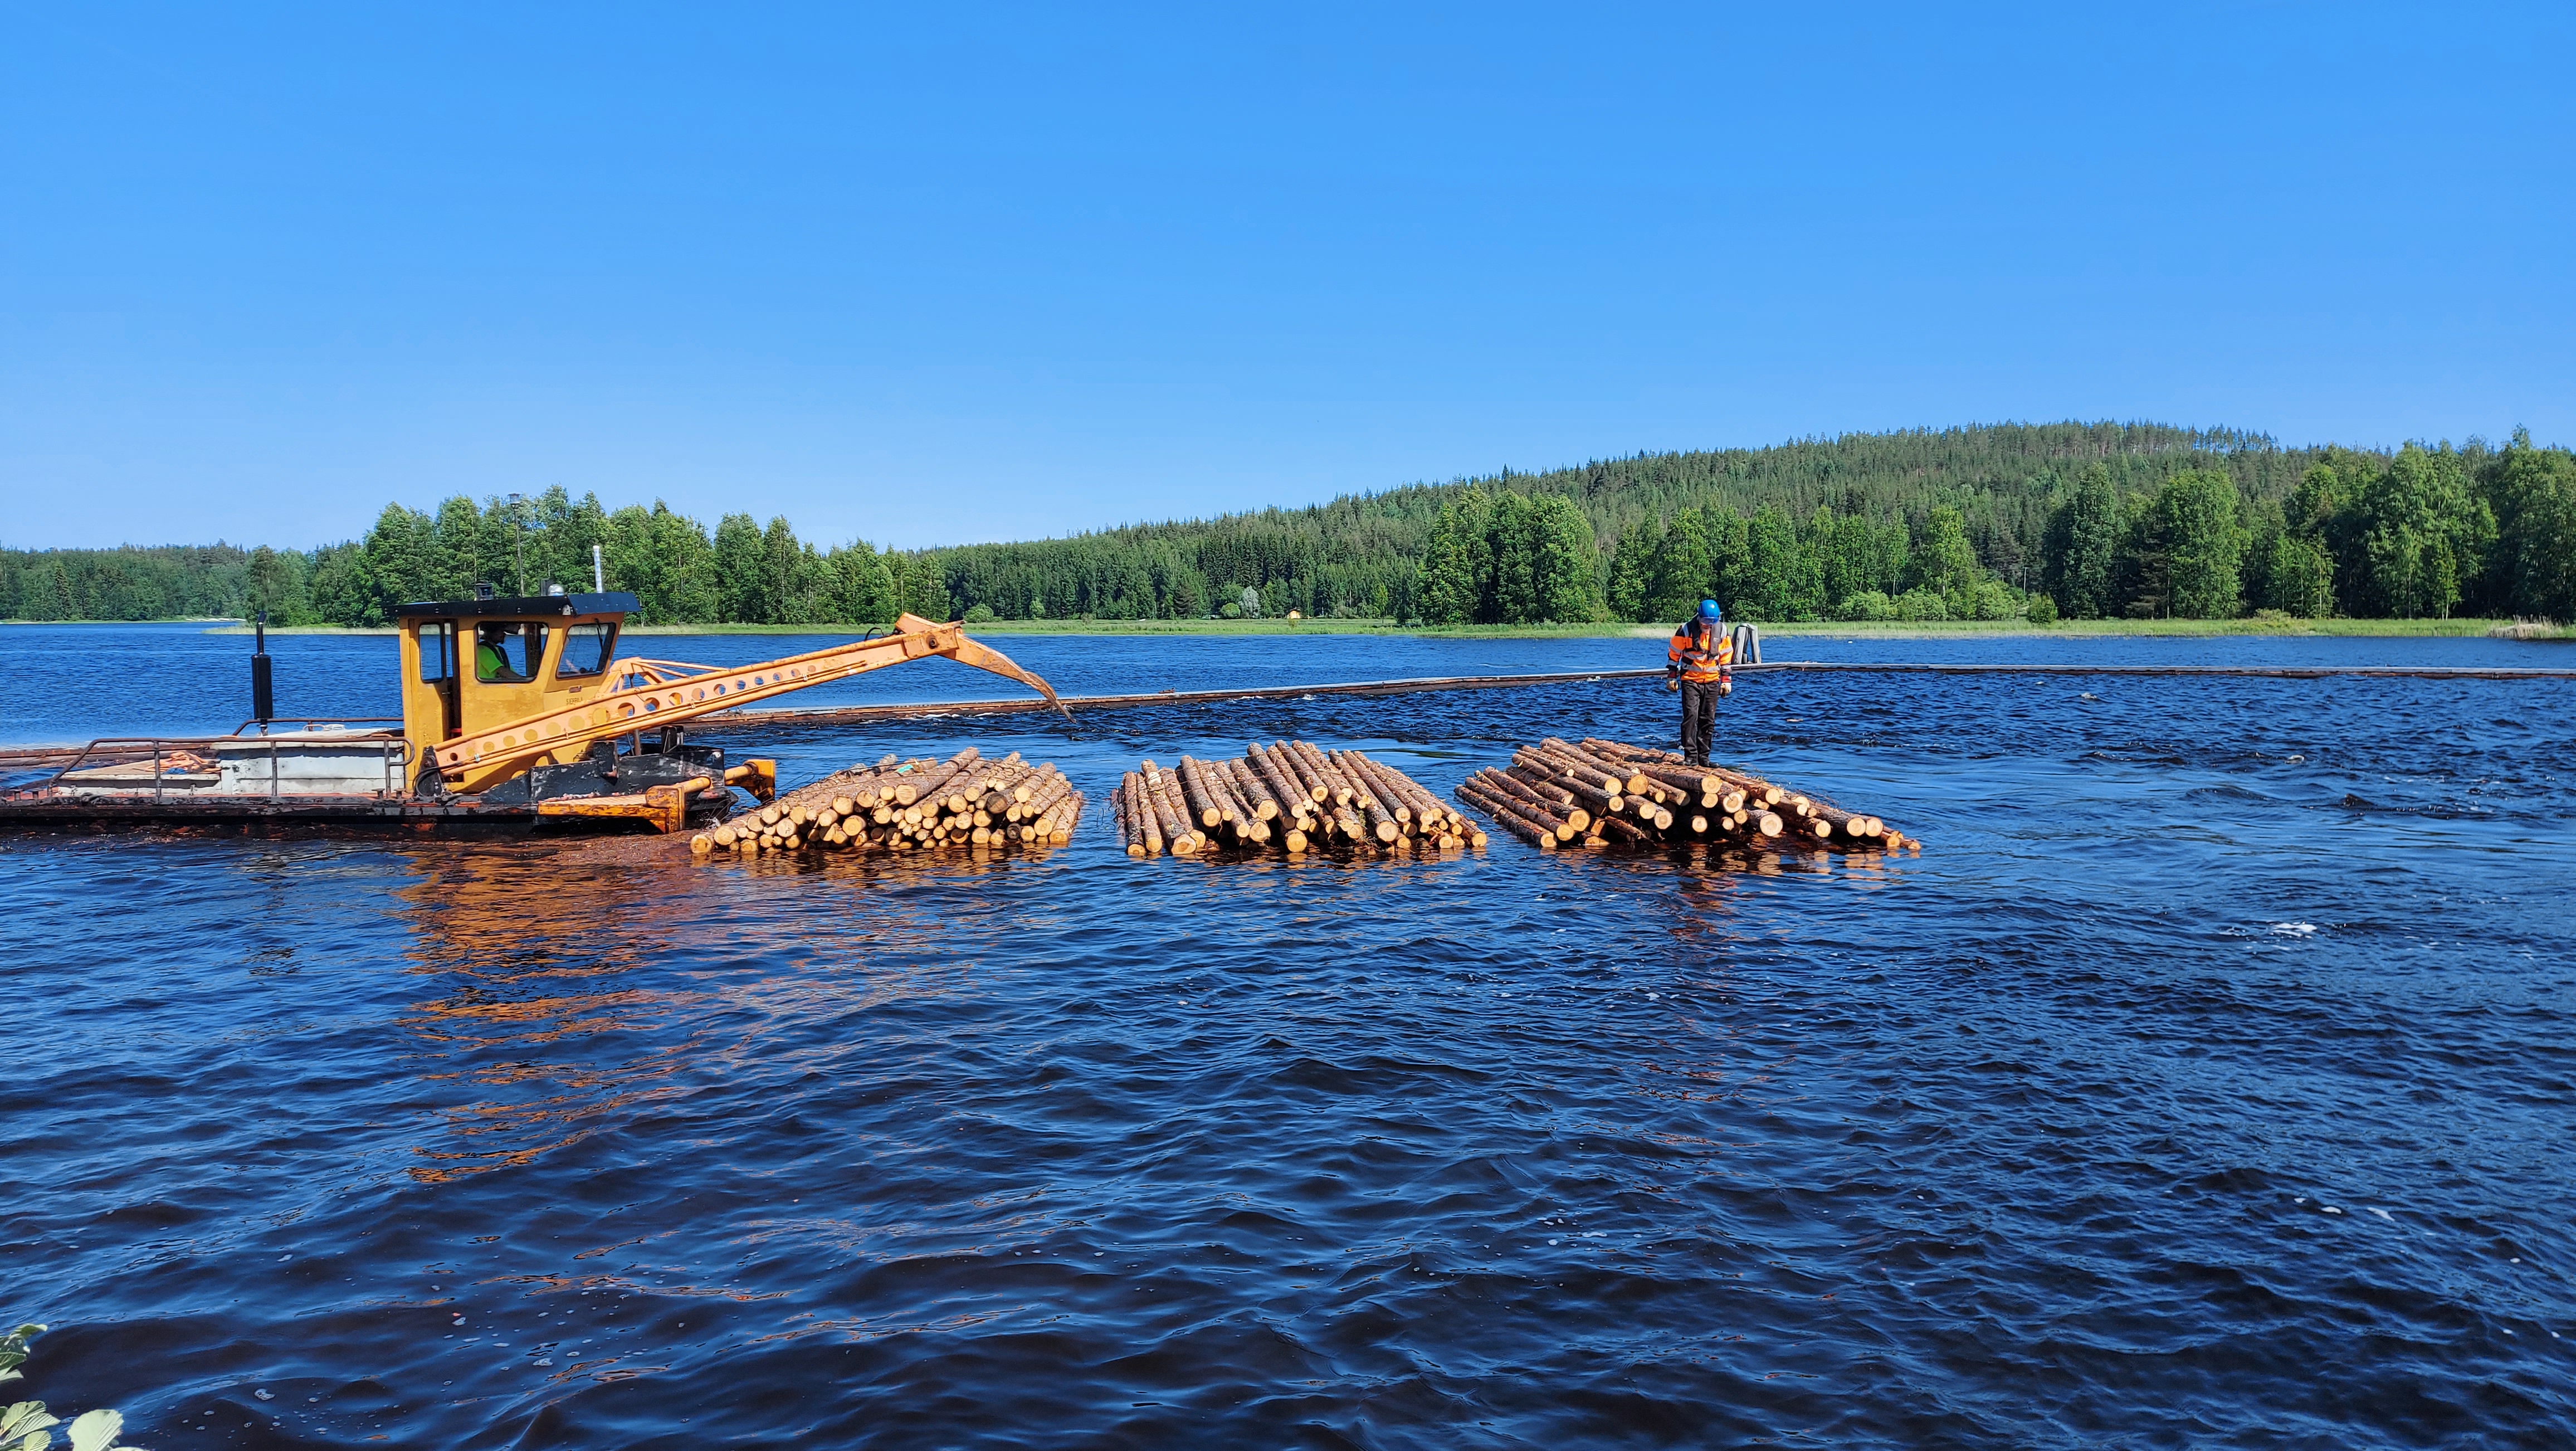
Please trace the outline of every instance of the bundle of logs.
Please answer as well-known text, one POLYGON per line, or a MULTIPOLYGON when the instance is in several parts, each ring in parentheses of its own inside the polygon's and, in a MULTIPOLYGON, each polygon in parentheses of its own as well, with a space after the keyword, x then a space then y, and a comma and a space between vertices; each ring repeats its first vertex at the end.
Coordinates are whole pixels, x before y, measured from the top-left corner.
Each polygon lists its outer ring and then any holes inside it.
POLYGON ((1671 753, 1587 737, 1578 744, 1551 737, 1516 751, 1509 768, 1482 770, 1458 787, 1459 798, 1545 850, 1575 844, 1640 846, 1717 841, 1756 846, 1824 846, 1849 850, 1919 848, 1919 842, 1885 825, 1883 821, 1727 768, 1693 766, 1671 753))
POLYGON ((947 847, 1015 850, 1065 843, 1078 822, 1086 799, 1053 764, 1028 765, 1016 751, 998 762, 984 761, 971 746, 944 761, 887 756, 873 766, 859 765, 777 798, 759 810, 692 838, 692 853, 736 852, 743 855, 798 850, 907 852, 947 847))
POLYGON ((1195 855, 1224 847, 1291 855, 1328 848, 1387 854, 1423 853, 1485 846, 1488 837, 1475 823, 1402 773, 1355 751, 1322 751, 1303 741, 1281 741, 1267 747, 1251 744, 1242 758, 1206 761, 1183 756, 1175 768, 1163 769, 1150 759, 1125 775, 1113 796, 1118 830, 1128 856, 1195 855))

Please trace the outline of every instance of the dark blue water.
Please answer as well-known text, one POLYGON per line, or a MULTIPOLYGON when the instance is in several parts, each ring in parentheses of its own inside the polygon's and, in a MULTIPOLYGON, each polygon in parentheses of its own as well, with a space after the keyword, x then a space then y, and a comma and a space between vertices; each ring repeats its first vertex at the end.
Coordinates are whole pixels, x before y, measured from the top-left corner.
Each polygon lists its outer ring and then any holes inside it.
MULTIPOLYGON (((1928 838, 1920 858, 1706 861, 1541 855, 1506 837, 1465 861, 1297 865, 1127 861, 1095 812, 1074 844, 1042 859, 692 865, 639 843, 0 838, 10 1069, 0 1080, 0 1317, 54 1321, 19 1394, 124 1409, 144 1446, 392 1445, 2545 1446, 2576 1442, 2569 1229, 2576 1212, 2576 682, 1850 676, 1751 681, 1730 704, 1722 752, 1928 838)), ((1634 681, 1466 694, 1254 703, 798 733, 773 742, 791 778, 887 751, 1027 750, 1101 792, 1121 765, 1284 735, 1373 745, 1439 790, 1537 733, 1667 736, 1671 699, 1634 681)), ((1068 691, 1627 664, 1655 642, 1175 641, 1005 640, 1068 691)), ((1959 651, 2552 664, 2557 656, 2482 642, 1906 642, 1842 646, 1922 659, 1959 651)), ((146 703, 151 682, 235 670, 243 641, 166 633, 115 645, 146 666, 116 722, 66 721, 13 697, 27 739, 230 709, 146 703)), ((386 641, 291 640, 280 695, 340 660, 329 711, 365 705, 386 641)), ((10 630, 0 665, 26 678, 95 635, 10 630)), ((654 640, 654 653, 746 660, 772 642, 654 640)), ((1007 693, 954 670, 955 696, 1007 693)))

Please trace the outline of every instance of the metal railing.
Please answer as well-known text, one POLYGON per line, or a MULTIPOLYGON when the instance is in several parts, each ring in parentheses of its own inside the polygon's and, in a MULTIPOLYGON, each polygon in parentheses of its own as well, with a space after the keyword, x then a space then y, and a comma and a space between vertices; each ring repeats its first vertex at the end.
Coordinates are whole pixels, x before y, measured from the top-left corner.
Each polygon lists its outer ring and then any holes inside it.
POLYGON ((269 727, 283 725, 299 726, 307 734, 319 728, 345 728, 351 725, 400 725, 404 718, 397 716, 383 717, 343 716, 326 718, 281 718, 273 717, 265 722, 255 719, 245 721, 230 734, 235 737, 243 736, 256 726, 262 736, 273 734, 269 727))
MULTIPOLYGON (((201 759, 192 747, 211 751, 215 746, 247 740, 239 730, 225 736, 152 737, 113 737, 94 739, 44 781, 26 789, 44 791, 61 788, 72 774, 87 769, 136 764, 148 758, 152 764, 152 798, 157 805, 166 801, 171 776, 197 773, 179 770, 173 756, 201 759)), ((407 793, 413 750, 407 738, 389 733, 362 733, 356 741, 372 741, 380 746, 381 784, 377 795, 389 796, 407 793)), ((292 736, 268 736, 266 742, 270 767, 268 800, 283 799, 280 747, 292 743, 292 736)))

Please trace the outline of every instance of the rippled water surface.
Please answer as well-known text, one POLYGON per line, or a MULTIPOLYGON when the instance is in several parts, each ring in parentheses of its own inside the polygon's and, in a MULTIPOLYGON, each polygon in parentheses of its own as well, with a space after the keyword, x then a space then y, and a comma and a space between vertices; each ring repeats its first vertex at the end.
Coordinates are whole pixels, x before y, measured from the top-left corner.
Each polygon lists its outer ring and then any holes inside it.
MULTIPOLYGON (((20 1391, 66 1407, 117 1404, 147 1447, 859 1445, 1644 1446, 2550 1446, 2576 1441, 2569 1230, 2576 1211, 2576 682, 1833 675, 1749 681, 1724 716, 1722 754, 1877 812, 1931 845, 1903 860, 1545 857, 1506 837, 1462 861, 1292 865, 1128 861, 1095 809, 1070 847, 1027 860, 692 864, 655 842, 0 837, 0 932, 11 1065, 0 1084, 0 1318, 53 1321, 20 1391)), ((1629 681, 1511 690, 807 729, 768 741, 793 779, 888 751, 1025 750, 1101 795, 1123 765, 1286 735, 1371 746, 1440 791, 1539 733, 1668 737, 1672 698, 1629 681)), ((0 729, 18 741, 233 722, 244 641, 189 631, 0 630, 0 729), (98 670, 86 715, 25 684, 98 670)), ((1655 663, 1654 641, 1098 640, 1003 639, 1068 692, 1655 663)), ((2477 641, 1813 641, 1773 655, 2554 664, 2565 654, 2477 641)), ((390 641, 296 639, 278 645, 282 710, 372 711, 390 641)), ((1007 694, 989 677, 927 665, 874 678, 872 700, 1007 694)), ((637 641, 648 653, 743 661, 792 645, 726 638, 637 641)))

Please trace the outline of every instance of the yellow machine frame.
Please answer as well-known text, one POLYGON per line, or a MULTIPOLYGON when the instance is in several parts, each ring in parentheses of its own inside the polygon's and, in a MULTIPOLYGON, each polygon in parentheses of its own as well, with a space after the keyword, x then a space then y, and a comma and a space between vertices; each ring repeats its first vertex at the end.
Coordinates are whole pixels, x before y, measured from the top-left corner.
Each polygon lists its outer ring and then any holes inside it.
POLYGON ((616 660, 613 634, 601 652, 605 668, 591 674, 566 674, 560 669, 573 629, 590 624, 616 630, 637 604, 632 594, 585 594, 406 605, 400 611, 404 732, 421 760, 433 760, 448 791, 476 793, 542 764, 570 764, 602 740, 670 725, 935 654, 1020 681, 1063 709, 1050 685, 1001 654, 966 637, 958 623, 938 624, 906 613, 893 633, 747 666, 726 668, 650 659, 616 660), (477 631, 484 626, 545 628, 543 652, 527 677, 484 680, 475 665, 477 631))

